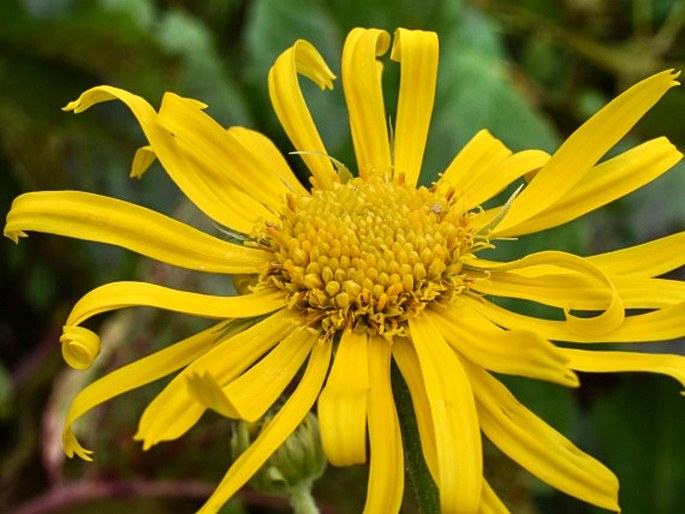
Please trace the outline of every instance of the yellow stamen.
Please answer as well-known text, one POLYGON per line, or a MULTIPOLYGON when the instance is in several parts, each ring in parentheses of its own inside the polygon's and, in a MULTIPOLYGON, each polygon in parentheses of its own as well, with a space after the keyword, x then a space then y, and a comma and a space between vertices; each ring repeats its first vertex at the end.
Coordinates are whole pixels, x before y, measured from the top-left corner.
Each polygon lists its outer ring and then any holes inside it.
POLYGON ((288 305, 305 316, 309 325, 320 330, 326 338, 346 327, 388 337, 407 334, 407 320, 421 311, 430 303, 448 303, 468 287, 461 260, 483 246, 483 240, 471 222, 472 214, 461 209, 452 191, 412 187, 401 180, 389 181, 379 179, 364 180, 356 178, 344 184, 336 183, 330 189, 313 191, 313 195, 289 196, 279 222, 258 228, 254 237, 274 255, 260 277, 258 287, 276 287, 288 293, 288 305))

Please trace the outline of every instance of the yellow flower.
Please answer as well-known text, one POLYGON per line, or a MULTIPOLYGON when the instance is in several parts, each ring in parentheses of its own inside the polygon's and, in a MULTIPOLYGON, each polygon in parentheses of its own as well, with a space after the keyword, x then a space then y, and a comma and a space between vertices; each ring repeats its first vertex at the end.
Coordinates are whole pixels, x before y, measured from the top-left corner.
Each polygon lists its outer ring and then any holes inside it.
POLYGON ((485 130, 475 135, 430 188, 417 186, 433 104, 438 63, 438 40, 435 33, 398 29, 389 56, 400 65, 399 98, 393 127, 389 129, 382 95, 380 58, 390 49, 391 36, 383 30, 357 28, 348 35, 342 54, 342 79, 357 164, 357 178, 327 154, 301 92, 298 74, 329 90, 334 76, 312 44, 300 39, 276 60, 268 79, 270 98, 287 135, 311 172, 311 190, 303 188, 269 138, 243 127, 224 129, 203 112, 204 104, 167 93, 158 112, 138 96, 109 86, 94 87, 64 109, 78 113, 99 102, 117 99, 129 106, 150 143, 135 154, 131 175, 139 177, 156 158, 188 198, 231 235, 230 241, 212 236, 145 208, 94 194, 72 191, 27 193, 15 199, 3 233, 14 241, 32 230, 118 245, 163 262, 199 271, 237 275, 241 296, 222 297, 179 291, 148 283, 116 282, 96 288, 78 301, 66 322, 61 340, 64 357, 73 368, 88 368, 99 352, 99 338, 81 324, 95 314, 131 306, 150 306, 219 320, 215 326, 117 370, 86 387, 71 404, 63 436, 66 454, 90 458, 70 431, 74 421, 101 402, 169 374, 179 372, 144 411, 135 438, 147 447, 182 436, 210 408, 230 418, 256 421, 264 415, 307 362, 296 389, 248 449, 238 457, 200 512, 215 512, 241 488, 317 404, 324 451, 331 464, 343 466, 366 462, 368 435, 370 467, 365 513, 398 512, 403 492, 403 448, 390 379, 391 360, 395 361, 411 393, 425 461, 439 491, 442 513, 507 512, 482 475, 481 432, 511 458, 552 487, 590 503, 617 512, 618 482, 611 472, 521 405, 490 372, 523 376, 577 387, 577 372, 649 371, 669 375, 685 385, 685 357, 651 353, 577 349, 583 344, 663 341, 685 336, 685 283, 656 277, 685 264, 685 232, 610 253, 582 257, 558 251, 542 251, 511 262, 486 260, 478 252, 511 239, 563 224, 627 194, 661 175, 682 157, 666 138, 659 138, 597 163, 676 82, 673 71, 658 73, 630 88, 582 125, 552 156, 536 149, 513 153, 485 130), (524 299, 563 310, 564 320, 538 319, 498 307, 495 297, 524 299), (528 181, 505 204, 484 210, 479 206, 525 176, 528 181))

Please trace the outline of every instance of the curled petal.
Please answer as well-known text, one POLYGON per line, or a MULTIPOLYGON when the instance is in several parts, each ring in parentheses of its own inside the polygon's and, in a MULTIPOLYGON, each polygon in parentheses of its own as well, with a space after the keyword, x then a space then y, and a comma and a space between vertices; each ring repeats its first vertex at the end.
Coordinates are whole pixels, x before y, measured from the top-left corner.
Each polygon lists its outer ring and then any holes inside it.
POLYGON ((393 151, 395 175, 404 175, 408 184, 416 184, 419 177, 434 103, 438 64, 438 38, 436 33, 417 30, 400 29, 396 31, 390 58, 400 63, 400 86, 395 127, 393 151))
POLYGON ((473 285, 475 290, 488 294, 528 299, 563 308, 569 328, 578 332, 596 335, 607 334, 617 329, 625 319, 623 303, 613 282, 607 274, 587 260, 572 254, 556 251, 542 251, 508 263, 496 263, 476 260, 468 260, 468 266, 478 269, 488 270, 491 274, 489 280, 475 281, 473 285), (530 267, 545 271, 556 268, 566 270, 568 274, 552 275, 528 279, 520 274, 516 275, 506 274, 508 270, 520 271, 530 267), (601 308, 596 300, 588 306, 583 302, 591 283, 599 284, 598 290, 603 297, 601 308), (570 313, 572 309, 593 310, 602 309, 602 314, 589 318, 578 317, 570 313), (569 298, 571 292, 575 293, 569 298))
POLYGON ((154 163, 157 158, 153 148, 149 145, 146 145, 137 149, 132 162, 130 174, 130 178, 136 178, 140 179, 150 166, 154 163))
MULTIPOLYGON (((229 322, 223 322, 143 358, 117 369, 92 383, 85 388, 74 398, 69 407, 64 427, 62 439, 65 453, 69 457, 77 455, 85 460, 92 460, 89 456, 92 452, 83 448, 76 439, 71 429, 72 425, 83 415, 99 405, 123 393, 142 386, 170 374, 188 364, 206 352, 225 330, 229 322)), ((77 330, 82 327, 70 327, 77 330)))
POLYGON ((135 306, 143 306, 159 308, 207 318, 245 318, 257 316, 276 310, 286 305, 281 292, 267 290, 240 296, 218 296, 182 291, 144 282, 124 281, 106 284, 90 291, 75 304, 67 320, 67 326, 79 325, 91 317, 104 312, 135 306))
POLYGON ((282 53, 269 71, 268 82, 269 93, 273 107, 286 133, 296 149, 302 153, 302 157, 313 176, 318 188, 326 189, 339 180, 331 162, 327 157, 327 152, 304 99, 298 80, 298 73, 306 76, 321 88, 332 89, 335 76, 330 70, 320 54, 312 44, 304 40, 297 40, 293 46, 282 53))
POLYGON ((98 335, 88 329, 79 326, 65 325, 60 339, 63 357, 68 364, 75 369, 84 370, 90 368, 100 351, 100 339, 98 335))
POLYGON ((349 113, 350 127, 360 176, 364 178, 374 175, 385 177, 390 175, 392 168, 387 124, 381 84, 382 63, 376 58, 385 54, 390 45, 390 37, 387 32, 377 29, 354 28, 348 35, 344 45, 342 57, 342 78, 345 97, 349 113))
POLYGON ((645 343, 671 340, 685 336, 685 325, 682 321, 685 316, 685 301, 642 314, 627 316, 619 327, 610 332, 598 334, 589 332, 585 333, 574 329, 565 321, 557 321, 537 318, 512 312, 480 298, 464 297, 463 301, 487 318, 498 325, 511 329, 532 330, 551 340, 578 343, 645 343))
MULTIPOLYGON (((267 220, 272 218, 272 213, 263 205, 241 190, 234 187, 226 187, 227 183, 224 176, 217 176, 215 170, 203 167, 201 155, 193 148, 183 147, 168 130, 160 124, 158 114, 143 98, 121 89, 108 86, 98 86, 85 92, 76 100, 67 105, 64 110, 79 113, 98 103, 117 99, 124 103, 135 116, 150 144, 151 149, 171 178, 196 206, 220 224, 243 233, 250 233, 257 219, 267 220)), ((191 108, 201 109, 207 106, 195 100, 184 99, 191 108)))

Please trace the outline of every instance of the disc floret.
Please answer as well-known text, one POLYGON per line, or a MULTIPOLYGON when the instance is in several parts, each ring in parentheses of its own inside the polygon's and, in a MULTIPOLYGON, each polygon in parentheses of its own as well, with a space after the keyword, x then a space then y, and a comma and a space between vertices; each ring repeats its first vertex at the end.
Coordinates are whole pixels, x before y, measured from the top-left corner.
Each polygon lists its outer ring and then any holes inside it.
POLYGON ((263 226, 256 237, 260 244, 272 252, 274 256, 258 281, 261 287, 276 287, 286 292, 289 307, 305 316, 309 325, 318 329, 327 337, 346 327, 386 336, 406 335, 407 320, 431 304, 449 303, 469 285, 461 260, 481 244, 470 222, 472 215, 460 208, 452 190, 438 192, 435 188, 415 187, 396 181, 356 178, 344 184, 337 183, 330 189, 313 191, 312 195, 289 196, 279 222, 263 226))

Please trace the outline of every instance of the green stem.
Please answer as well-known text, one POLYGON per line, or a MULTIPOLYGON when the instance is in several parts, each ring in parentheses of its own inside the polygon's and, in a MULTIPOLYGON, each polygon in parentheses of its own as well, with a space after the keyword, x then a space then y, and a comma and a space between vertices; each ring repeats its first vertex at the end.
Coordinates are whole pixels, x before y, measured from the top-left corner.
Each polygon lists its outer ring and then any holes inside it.
POLYGON ((295 487, 290 488, 288 496, 290 503, 293 508, 295 514, 319 514, 319 510, 315 502, 311 493, 311 482, 299 482, 295 487))
POLYGON ((420 513, 425 514, 433 514, 440 511, 439 492, 427 467, 423 456, 415 414, 409 390, 398 368, 393 363, 392 370, 392 388, 399 419, 405 456, 405 465, 407 469, 410 481, 413 486, 420 513))

